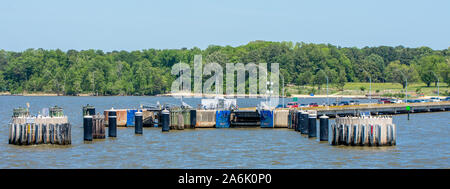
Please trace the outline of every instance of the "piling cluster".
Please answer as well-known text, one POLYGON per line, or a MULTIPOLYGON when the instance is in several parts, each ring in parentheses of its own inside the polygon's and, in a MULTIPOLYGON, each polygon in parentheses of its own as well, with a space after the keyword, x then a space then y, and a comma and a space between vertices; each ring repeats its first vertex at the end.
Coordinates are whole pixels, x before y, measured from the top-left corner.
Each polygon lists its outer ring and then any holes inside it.
POLYGON ((192 109, 185 108, 187 109, 179 108, 172 108, 174 109, 170 109, 170 129, 175 130, 182 130, 192 128, 196 127, 195 126, 194 120, 191 121, 192 118, 191 113, 193 112, 192 109))
POLYGON ((56 106, 51 108, 49 112, 47 108, 43 108, 43 115, 34 116, 30 116, 28 109, 22 108, 14 109, 11 123, 9 125, 9 144, 22 145, 47 144, 67 145, 71 144, 71 126, 68 120, 67 116, 64 116, 62 108, 56 106))
POLYGON ((104 116, 99 114, 95 114, 93 115, 85 115, 83 119, 83 128, 84 140, 87 141, 91 141, 94 139, 104 139, 105 137, 105 130, 106 132, 105 125, 104 116))
MULTIPOLYGON (((396 131, 395 126, 392 122, 392 117, 342 117, 336 118, 336 123, 330 125, 328 116, 323 115, 319 116, 315 110, 310 110, 306 111, 293 109, 257 110, 206 110, 183 108, 173 108, 169 109, 159 110, 148 115, 158 115, 158 125, 160 125, 163 132, 167 132, 171 130, 181 130, 189 128, 203 128, 207 127, 224 128, 235 126, 259 126, 263 128, 273 128, 280 127, 293 129, 309 138, 318 138, 319 141, 327 141, 332 145, 365 145, 372 146, 395 145, 396 131), (317 119, 319 119, 319 125, 317 125, 317 119)), ((115 110, 106 110, 107 118, 109 127, 108 132, 108 137, 117 137, 117 132, 118 112, 130 112, 132 111, 115 110)), ((135 110, 133 119, 136 134, 143 134, 142 128, 145 121, 145 111, 135 110)), ((124 122, 129 122, 130 116, 128 115, 126 120, 121 120, 124 122)))
POLYGON ((48 124, 42 123, 43 124, 29 123, 24 124, 10 124, 9 133, 9 144, 22 145, 45 144, 50 144, 67 145, 71 144, 71 127, 69 123, 58 124, 51 124, 53 123, 48 124))
POLYGON ((346 145, 369 146, 385 146, 396 145, 396 126, 392 122, 392 117, 385 116, 379 117, 375 117, 369 116, 367 117, 348 117, 336 118, 336 123, 329 126, 329 143, 332 145, 346 145))
POLYGON ((273 110, 273 126, 276 128, 288 128, 289 126, 289 114, 290 114, 289 110, 279 109, 281 110, 273 110))
MULTIPOLYGON (((187 108, 151 109, 115 109, 105 110, 103 115, 95 114, 95 106, 87 105, 82 108, 83 118, 83 137, 86 142, 95 139, 104 139, 106 135, 106 126, 108 126, 108 137, 117 137, 117 129, 118 125, 135 126, 135 135, 142 135, 144 125, 160 125, 163 133, 172 130, 181 130, 189 128, 196 128, 209 127, 224 128, 244 126, 258 126, 262 128, 290 128, 309 138, 317 138, 321 141, 327 141, 332 145, 375 146, 396 145, 396 127, 392 121, 392 117, 386 116, 337 117, 334 123, 330 125, 328 116, 319 116, 315 110, 306 111, 293 109, 257 110, 228 110, 224 109, 214 110, 204 110, 187 108), (319 117, 319 125, 316 124, 319 117)), ((14 108, 12 121, 9 126, 9 143, 20 145, 43 144, 57 144, 64 145, 71 144, 71 128, 67 117, 63 113, 62 108, 56 106, 49 109, 43 109, 43 115, 35 116, 30 116, 27 108, 14 108)))
POLYGON ((291 128, 310 138, 314 138, 318 137, 318 141, 327 141, 332 145, 372 146, 383 146, 396 145, 396 127, 392 121, 392 117, 388 116, 373 116, 351 117, 338 117, 333 124, 329 125, 329 117, 324 115, 319 117, 319 124, 317 127, 317 112, 314 111, 290 110, 288 115, 289 119, 289 128, 291 128))
POLYGON ((215 127, 216 123, 216 110, 196 110, 196 120, 195 127, 198 128, 210 128, 215 127))
MULTIPOLYGON (((108 125, 108 137, 117 137, 118 112, 124 112, 123 110, 117 110, 113 109, 105 110, 105 115, 100 115, 99 113, 95 114, 95 107, 91 106, 90 105, 88 109, 86 105, 83 109, 83 133, 84 141, 91 141, 94 139, 102 139, 106 138, 106 125, 108 125)), ((138 110, 126 110, 125 112, 130 113, 131 111, 133 114, 133 118, 129 115, 127 115, 125 120, 121 120, 127 123, 126 125, 130 125, 134 126, 135 130, 135 134, 139 135, 143 135, 144 116, 143 112, 146 111, 138 110), (134 124, 130 124, 130 118, 133 123, 134 124)))

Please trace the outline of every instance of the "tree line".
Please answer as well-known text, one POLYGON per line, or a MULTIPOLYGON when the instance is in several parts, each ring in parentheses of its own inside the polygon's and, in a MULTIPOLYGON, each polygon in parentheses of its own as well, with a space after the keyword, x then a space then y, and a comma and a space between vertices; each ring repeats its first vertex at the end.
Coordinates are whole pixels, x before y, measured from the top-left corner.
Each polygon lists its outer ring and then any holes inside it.
POLYGON ((22 52, 15 52, 0 50, 0 91, 7 91, 15 94, 19 93, 48 92, 69 95, 75 95, 85 93, 92 93, 100 95, 150 95, 161 94, 170 92, 171 85, 176 76, 170 74, 172 65, 181 62, 187 63, 192 66, 194 55, 201 54, 203 58, 203 63, 216 62, 225 67, 225 63, 280 63, 280 73, 284 76, 285 84, 322 86, 328 77, 329 82, 342 90, 346 82, 396 82, 401 84, 405 87, 406 82, 423 82, 428 86, 436 84, 438 80, 450 86, 450 48, 442 50, 434 50, 428 47, 410 48, 399 46, 394 47, 386 46, 357 48, 353 47, 341 47, 328 44, 319 44, 284 42, 254 41, 244 45, 235 47, 211 45, 203 50, 196 47, 189 49, 185 48, 177 49, 149 49, 129 52, 125 51, 104 52, 100 50, 70 50, 66 52, 59 50, 29 49, 22 52))

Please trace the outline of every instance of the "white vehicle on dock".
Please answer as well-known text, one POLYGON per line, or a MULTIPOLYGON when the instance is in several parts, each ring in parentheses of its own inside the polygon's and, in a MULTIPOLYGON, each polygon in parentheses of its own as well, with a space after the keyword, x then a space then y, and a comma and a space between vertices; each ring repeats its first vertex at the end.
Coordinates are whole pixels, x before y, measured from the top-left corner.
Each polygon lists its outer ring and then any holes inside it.
POLYGON ((391 102, 394 103, 403 103, 403 100, 399 99, 392 99, 391 102))
POLYGON ((430 102, 439 102, 442 100, 439 98, 435 97, 431 97, 430 100, 430 102))
POLYGON ((203 109, 231 109, 237 107, 237 104, 236 99, 232 99, 218 98, 211 99, 205 98, 207 99, 201 99, 201 105, 203 109))

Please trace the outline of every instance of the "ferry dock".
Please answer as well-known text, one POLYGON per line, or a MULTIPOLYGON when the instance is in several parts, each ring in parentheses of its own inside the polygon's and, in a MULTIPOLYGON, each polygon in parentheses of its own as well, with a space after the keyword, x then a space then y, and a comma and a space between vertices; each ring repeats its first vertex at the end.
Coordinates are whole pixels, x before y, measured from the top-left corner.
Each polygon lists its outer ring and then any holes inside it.
POLYGON ((426 112, 445 111, 450 111, 450 101, 442 101, 440 102, 435 102, 413 103, 409 103, 387 104, 364 104, 356 105, 334 106, 329 106, 309 107, 300 108, 303 110, 316 110, 318 115, 326 115, 330 117, 349 116, 356 116, 362 113, 374 115, 393 115, 397 114, 418 113, 426 112))

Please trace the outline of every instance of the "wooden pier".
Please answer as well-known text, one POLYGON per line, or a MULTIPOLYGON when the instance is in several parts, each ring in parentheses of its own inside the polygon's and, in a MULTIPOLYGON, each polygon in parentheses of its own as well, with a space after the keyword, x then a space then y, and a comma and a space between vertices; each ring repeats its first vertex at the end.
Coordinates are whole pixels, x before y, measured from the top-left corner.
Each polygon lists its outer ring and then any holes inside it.
POLYGON ((326 115, 331 117, 342 116, 349 116, 347 115, 355 116, 361 113, 366 112, 370 112, 371 115, 389 115, 407 113, 431 112, 436 111, 450 111, 450 101, 445 101, 443 102, 437 102, 415 103, 409 103, 387 104, 363 104, 357 105, 335 106, 328 106, 312 107, 300 108, 303 110, 316 110, 318 115, 326 115))

